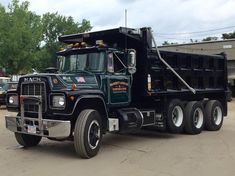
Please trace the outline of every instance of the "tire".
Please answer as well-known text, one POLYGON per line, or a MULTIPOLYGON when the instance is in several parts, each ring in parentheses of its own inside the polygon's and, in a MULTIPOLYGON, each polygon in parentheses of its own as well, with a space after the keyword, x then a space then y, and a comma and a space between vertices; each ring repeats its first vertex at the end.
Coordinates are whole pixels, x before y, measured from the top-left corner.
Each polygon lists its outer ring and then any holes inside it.
POLYGON ((23 146, 26 147, 31 147, 35 146, 39 144, 42 138, 41 136, 29 135, 30 134, 15 133, 15 137, 18 143, 23 146))
POLYGON ((184 110, 182 102, 179 100, 175 99, 170 102, 167 111, 167 115, 166 119, 167 121, 166 123, 168 131, 170 131, 172 133, 179 133, 183 131, 184 127, 184 110))
POLYGON ((216 100, 211 100, 206 104, 205 111, 205 126, 207 130, 212 131, 218 131, 221 127, 223 123, 223 116, 224 118, 223 112, 223 108, 220 102, 216 100))
POLYGON ((204 116, 203 107, 201 103, 202 102, 192 101, 187 104, 185 108, 185 132, 189 134, 199 134, 203 130, 204 124, 204 116))
POLYGON ((79 115, 75 125, 74 134, 74 147, 76 152, 80 157, 85 158, 90 158, 95 156, 98 152, 99 151, 102 139, 102 133, 101 128, 102 130, 102 125, 100 114, 95 110, 91 109, 87 109, 82 111, 79 115))

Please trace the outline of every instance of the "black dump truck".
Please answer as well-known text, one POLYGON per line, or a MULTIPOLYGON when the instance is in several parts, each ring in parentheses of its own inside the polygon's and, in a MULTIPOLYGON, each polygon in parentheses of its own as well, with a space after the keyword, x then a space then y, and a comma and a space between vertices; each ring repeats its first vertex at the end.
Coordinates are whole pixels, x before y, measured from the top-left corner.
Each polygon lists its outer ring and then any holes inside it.
POLYGON ((16 116, 9 115, 5 117, 7 128, 14 132, 17 142, 26 147, 36 146, 43 137, 53 140, 74 140, 74 147, 77 154, 84 158, 90 158, 96 155, 99 151, 103 135, 107 132, 133 133, 143 128, 152 128, 177 133, 185 132, 191 134, 198 134, 204 129, 216 131, 222 127, 223 117, 227 115, 227 63, 225 55, 207 55, 159 51, 151 32, 151 28, 134 29, 121 27, 113 29, 95 32, 67 35, 58 38, 66 47, 58 52, 58 68, 49 68, 46 72, 24 76, 19 79, 17 90, 7 92, 7 110, 17 112, 16 116))

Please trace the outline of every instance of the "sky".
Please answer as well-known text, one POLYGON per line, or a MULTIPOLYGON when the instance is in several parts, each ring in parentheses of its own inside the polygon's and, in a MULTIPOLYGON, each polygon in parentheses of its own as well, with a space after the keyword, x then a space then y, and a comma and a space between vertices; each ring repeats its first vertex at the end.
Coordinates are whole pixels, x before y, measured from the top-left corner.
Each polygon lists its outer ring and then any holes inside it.
MULTIPOLYGON (((190 42, 190 39, 199 40, 208 36, 218 36, 222 33, 235 31, 235 0, 100 0, 102 1, 94 0, 28 0, 30 3, 30 10, 35 12, 38 14, 43 14, 47 12, 57 12, 60 14, 67 16, 71 16, 78 22, 85 18, 90 21, 93 27, 92 31, 113 28, 123 26, 125 26, 125 8, 127 11, 127 26, 133 28, 148 27, 152 27, 156 41, 159 45, 165 41, 183 43, 190 42)), ((11 0, 0 0, 0 3, 6 6, 11 0)))

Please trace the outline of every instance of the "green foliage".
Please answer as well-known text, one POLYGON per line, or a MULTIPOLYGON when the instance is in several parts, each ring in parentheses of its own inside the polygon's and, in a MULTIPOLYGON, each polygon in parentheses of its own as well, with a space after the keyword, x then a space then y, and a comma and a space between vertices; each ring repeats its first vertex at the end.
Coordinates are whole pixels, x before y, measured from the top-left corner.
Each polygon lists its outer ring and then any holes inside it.
POLYGON ((40 29, 40 17, 33 13, 28 10, 29 2, 22 2, 20 5, 17 0, 13 0, 11 5, 9 5, 9 11, 6 13, 5 8, 1 16, 2 27, 0 31, 1 35, 1 48, 0 63, 2 67, 6 68, 8 73, 13 74, 27 71, 31 66, 31 62, 34 58, 34 50, 37 46, 40 39, 41 32, 40 29))
POLYGON ((75 22, 73 18, 71 17, 65 17, 56 13, 47 13, 42 16, 42 22, 43 36, 42 45, 44 46, 41 46, 40 51, 37 58, 39 58, 38 59, 35 66, 34 64, 34 67, 40 70, 42 70, 47 67, 50 66, 56 66, 56 52, 59 48, 60 45, 58 41, 58 37, 61 35, 69 34, 74 33, 79 33, 87 31, 89 31, 91 28, 90 22, 86 20, 84 20, 80 23, 75 22))
POLYGON ((5 68, 8 74, 22 74, 30 72, 34 68, 38 70, 42 70, 47 67, 54 66, 56 65, 56 57, 55 52, 59 49, 58 36, 65 34, 82 32, 91 30, 90 21, 84 20, 80 23, 75 22, 72 17, 67 17, 60 15, 57 13, 47 13, 41 16, 40 16, 29 10, 29 2, 25 1, 20 3, 19 0, 12 0, 11 4, 9 5, 7 9, 0 4, 0 69, 5 68))
POLYGON ((207 37, 203 39, 201 40, 203 41, 214 41, 218 40, 218 37, 207 37))
POLYGON ((231 39, 235 38, 235 31, 231 33, 226 33, 222 34, 222 39, 231 39))
POLYGON ((171 43, 167 41, 165 41, 162 43, 162 47, 163 46, 175 45, 179 43, 176 42, 171 42, 171 43))

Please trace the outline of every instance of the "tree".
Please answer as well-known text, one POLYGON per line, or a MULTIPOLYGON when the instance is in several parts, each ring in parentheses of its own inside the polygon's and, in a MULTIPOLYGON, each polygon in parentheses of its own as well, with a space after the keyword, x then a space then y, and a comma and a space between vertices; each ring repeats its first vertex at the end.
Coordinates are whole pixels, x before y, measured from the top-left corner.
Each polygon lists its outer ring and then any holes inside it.
POLYGON ((161 44, 164 46, 167 46, 171 44, 167 41, 165 41, 161 44))
POLYGON ((230 39, 235 38, 235 31, 231 33, 226 33, 222 34, 222 39, 230 39))
MULTIPOLYGON (((1 47, 0 52, 0 64, 1 62, 1 58, 2 58, 1 56, 3 56, 4 40, 5 39, 4 34, 5 34, 4 25, 6 22, 5 23, 6 18, 5 20, 6 14, 5 9, 0 3, 0 49, 1 47)), ((2 63, 0 66, 0 69, 2 69, 2 63)))
POLYGON ((218 40, 218 37, 207 37, 203 39, 201 40, 203 41, 214 41, 218 40))
POLYGON ((161 44, 164 46, 173 45, 179 44, 176 42, 171 42, 171 43, 167 41, 165 41, 161 44))
POLYGON ((73 18, 71 16, 67 17, 60 15, 57 13, 47 13, 42 16, 42 26, 43 38, 41 42, 42 45, 39 52, 38 51, 37 56, 38 60, 35 63, 34 67, 40 70, 42 70, 50 66, 56 66, 56 51, 58 51, 60 44, 58 41, 58 37, 61 35, 76 33, 79 33, 88 31, 92 28, 89 21, 83 19, 81 23, 75 22, 73 18))
POLYGON ((42 70, 47 67, 56 65, 56 51, 59 49, 58 36, 65 34, 82 32, 89 31, 91 28, 90 22, 84 19, 81 23, 75 22, 71 16, 67 17, 60 15, 57 13, 47 13, 41 16, 33 12, 29 11, 29 2, 25 1, 21 2, 18 0, 12 0, 7 9, 5 9, 0 3, 0 69, 5 67, 8 74, 24 74, 30 72, 34 68, 38 70, 42 70))
POLYGON ((0 63, 2 67, 6 68, 7 73, 10 74, 26 73, 31 67, 32 63, 35 58, 34 52, 37 47, 41 37, 41 33, 40 16, 33 13, 28 10, 29 4, 28 2, 22 2, 20 5, 18 0, 13 0, 9 6, 9 10, 7 12, 3 7, 1 14, 1 20, 0 20, 2 24, 0 26, 2 26, 0 31, 2 47, 1 48, 0 59, 0 63))

